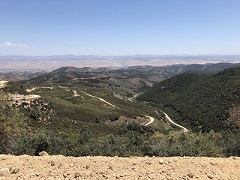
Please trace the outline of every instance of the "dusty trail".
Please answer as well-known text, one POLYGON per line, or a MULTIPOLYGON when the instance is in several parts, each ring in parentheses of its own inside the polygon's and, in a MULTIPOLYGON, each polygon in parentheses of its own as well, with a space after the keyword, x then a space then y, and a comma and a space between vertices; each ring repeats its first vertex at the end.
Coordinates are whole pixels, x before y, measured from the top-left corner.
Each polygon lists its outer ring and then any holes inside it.
POLYGON ((76 90, 73 90, 74 95, 73 96, 75 97, 80 96, 77 92, 76 90))
POLYGON ((98 99, 103 102, 115 108, 116 106, 112 104, 104 99, 90 94, 86 92, 84 92, 87 96, 92 97, 98 99))
POLYGON ((163 112, 167 120, 172 124, 182 129, 184 131, 182 132, 186 132, 190 131, 186 128, 176 123, 164 112, 163 112))
MULTIPOLYGON (((185 132, 188 132, 189 130, 183 126, 180 125, 174 122, 169 116, 167 116, 169 115, 164 112, 162 111, 161 110, 162 114, 163 112, 167 120, 172 124, 182 129, 184 133, 185 132)), ((154 122, 155 119, 154 118, 150 116, 145 116, 149 118, 150 118, 150 122, 149 122, 144 125, 147 126, 154 122)), ((140 94, 137 94, 130 98, 128 100, 132 102, 133 100, 134 99, 142 93, 138 93, 140 94)), ((156 112, 158 113, 157 110, 156 112)))
POLYGON ((142 180, 149 179, 164 180, 195 179, 206 180, 210 179, 217 180, 223 180, 227 179, 235 180, 240 179, 240 157, 222 158, 190 157, 131 157, 127 158, 115 157, 65 157, 60 155, 56 156, 29 156, 25 155, 21 156, 0 155, 0 179, 8 180, 15 179, 21 180, 30 179, 53 179, 86 179, 93 180, 97 179, 100 180, 109 179, 113 180, 117 179, 128 180, 142 180))
POLYGON ((144 126, 148 126, 154 122, 155 120, 156 119, 150 116, 146 115, 146 117, 147 117, 151 120, 149 122, 144 125, 144 126))
POLYGON ((31 92, 37 89, 53 89, 53 87, 45 87, 41 86, 43 87, 35 87, 31 89, 26 89, 27 92, 31 92))
POLYGON ((132 102, 134 101, 135 98, 136 100, 136 96, 137 97, 141 94, 143 93, 139 93, 137 94, 136 94, 132 97, 131 97, 127 99, 132 102))

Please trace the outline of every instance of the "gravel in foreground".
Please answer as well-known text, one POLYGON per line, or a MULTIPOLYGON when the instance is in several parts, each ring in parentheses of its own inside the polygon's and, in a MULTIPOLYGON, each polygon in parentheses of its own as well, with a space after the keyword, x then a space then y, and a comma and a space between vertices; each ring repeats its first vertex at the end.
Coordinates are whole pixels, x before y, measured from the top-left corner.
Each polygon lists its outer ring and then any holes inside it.
POLYGON ((209 179, 228 180, 236 180, 240 179, 240 157, 220 158, 194 157, 132 157, 128 158, 114 157, 65 157, 60 155, 56 156, 32 156, 24 155, 20 156, 4 155, 0 155, 0 180, 17 179, 19 180, 24 179, 44 179, 48 180, 53 179, 111 179, 124 179, 128 180, 147 179, 167 180, 184 179, 201 179, 205 180, 209 179))

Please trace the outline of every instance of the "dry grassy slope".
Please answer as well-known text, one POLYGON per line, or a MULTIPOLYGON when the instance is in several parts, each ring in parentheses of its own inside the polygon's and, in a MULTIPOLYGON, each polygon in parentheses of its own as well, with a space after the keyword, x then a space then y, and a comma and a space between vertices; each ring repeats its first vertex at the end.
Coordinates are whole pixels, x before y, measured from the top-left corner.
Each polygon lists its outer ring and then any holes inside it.
POLYGON ((22 156, 0 155, 0 179, 128 179, 173 179, 224 179, 222 180, 231 179, 240 179, 240 157, 220 158, 192 157, 164 157, 160 158, 154 157, 132 157, 128 158, 112 157, 75 157, 53 156, 34 157, 26 155, 22 156), (7 174, 9 168, 11 173, 9 175, 1 176, 1 170, 7 174))

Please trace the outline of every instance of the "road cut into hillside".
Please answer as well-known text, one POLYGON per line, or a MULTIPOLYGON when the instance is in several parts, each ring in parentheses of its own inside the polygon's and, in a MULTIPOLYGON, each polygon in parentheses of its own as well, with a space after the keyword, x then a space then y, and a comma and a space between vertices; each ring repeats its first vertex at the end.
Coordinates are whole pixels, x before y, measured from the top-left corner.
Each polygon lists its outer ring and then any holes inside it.
POLYGON ((4 81, 0 81, 0 88, 2 88, 6 86, 8 82, 9 81, 2 80, 4 81))
POLYGON ((184 133, 185 132, 188 132, 188 129, 174 122, 168 115, 169 114, 167 114, 164 112, 163 112, 167 120, 172 124, 182 129, 184 133))
POLYGON ((98 99, 103 102, 115 108, 116 106, 112 104, 104 99, 90 94, 86 92, 84 92, 87 96, 98 99))
POLYGON ((73 90, 74 95, 73 96, 75 97, 80 96, 77 92, 76 90, 73 90))
POLYGON ((46 87, 43 86, 39 87, 34 87, 30 89, 26 89, 26 92, 30 92, 34 91, 38 89, 51 89, 52 91, 53 87, 52 86, 50 87, 46 87))
POLYGON ((145 124, 144 126, 148 126, 154 122, 155 120, 156 119, 150 116, 146 115, 147 119, 148 117, 150 121, 145 124))
POLYGON ((170 180, 185 179, 196 179, 205 180, 212 179, 225 180, 230 179, 235 180, 240 179, 240 157, 220 158, 194 157, 131 157, 127 158, 115 157, 65 157, 60 155, 56 156, 29 156, 25 155, 21 156, 4 155, 0 155, 0 179, 64 179, 113 179, 132 180, 143 179, 141 180, 149 179, 170 180))

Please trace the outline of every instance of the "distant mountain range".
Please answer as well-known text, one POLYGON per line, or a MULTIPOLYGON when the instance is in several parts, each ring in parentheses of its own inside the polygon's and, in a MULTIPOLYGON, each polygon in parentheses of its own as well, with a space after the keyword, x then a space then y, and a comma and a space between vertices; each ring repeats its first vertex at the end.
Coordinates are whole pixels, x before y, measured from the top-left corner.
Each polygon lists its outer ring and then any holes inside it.
POLYGON ((104 68, 98 68, 96 69, 87 67, 83 68, 69 67, 62 67, 51 72, 47 73, 43 73, 37 76, 33 73, 32 77, 28 75, 26 78, 28 84, 54 83, 65 82, 75 79, 80 79, 97 87, 102 87, 107 88, 112 91, 124 97, 128 96, 132 96, 144 90, 148 89, 157 83, 161 81, 174 76, 181 73, 188 72, 213 73, 218 72, 227 68, 239 66, 239 64, 223 63, 219 63, 217 64, 207 64, 201 65, 197 64, 187 65, 175 65, 158 67, 150 66, 136 66, 125 68, 118 69, 104 68))
POLYGON ((163 56, 155 55, 146 55, 124 56, 102 56, 82 55, 78 56, 68 55, 64 55, 62 56, 0 56, 0 71, 11 71, 16 70, 20 71, 33 70, 46 70, 51 71, 58 68, 66 66, 83 67, 92 67, 94 68, 103 67, 120 68, 134 66, 143 66, 147 65, 152 66, 161 66, 177 64, 194 64, 217 63, 221 62, 234 63, 240 63, 240 55, 207 55, 203 56, 181 55, 167 55, 163 56), (14 63, 17 66, 13 66, 14 63))
POLYGON ((222 70, 227 68, 239 66, 239 63, 223 63, 211 64, 192 64, 188 65, 186 64, 182 64, 162 66, 132 66, 124 68, 118 68, 116 69, 108 67, 93 68, 89 67, 80 68, 68 66, 69 67, 62 67, 52 71, 52 72, 37 70, 20 71, 16 71, 4 72, 0 73, 0 80, 16 81, 23 80, 27 80, 40 75, 44 76, 48 79, 52 79, 54 75, 59 77, 54 81, 62 80, 66 78, 86 78, 84 77, 93 78, 106 77, 117 78, 115 77, 122 78, 140 78, 148 81, 152 83, 161 81, 162 80, 184 72, 192 71, 197 72, 210 73, 214 73, 222 70))

